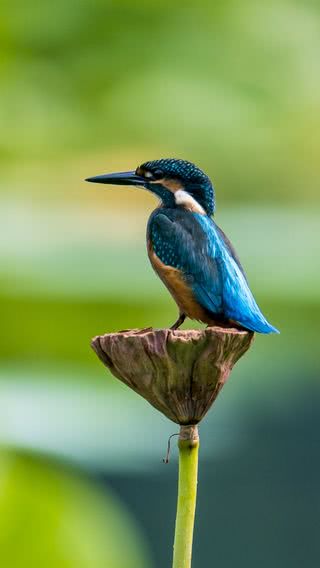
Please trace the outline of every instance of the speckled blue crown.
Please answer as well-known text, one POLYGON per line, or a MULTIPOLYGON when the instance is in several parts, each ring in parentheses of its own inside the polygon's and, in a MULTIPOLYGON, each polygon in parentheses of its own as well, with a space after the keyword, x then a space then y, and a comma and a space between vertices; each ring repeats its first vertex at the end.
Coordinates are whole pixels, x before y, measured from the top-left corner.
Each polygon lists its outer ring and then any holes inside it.
POLYGON ((184 188, 197 199, 200 204, 203 205, 208 214, 211 215, 215 209, 215 200, 214 189, 210 179, 201 169, 194 164, 186 160, 169 158, 165 158, 146 162, 140 167, 151 172, 161 170, 166 178, 177 179, 183 182, 184 188))

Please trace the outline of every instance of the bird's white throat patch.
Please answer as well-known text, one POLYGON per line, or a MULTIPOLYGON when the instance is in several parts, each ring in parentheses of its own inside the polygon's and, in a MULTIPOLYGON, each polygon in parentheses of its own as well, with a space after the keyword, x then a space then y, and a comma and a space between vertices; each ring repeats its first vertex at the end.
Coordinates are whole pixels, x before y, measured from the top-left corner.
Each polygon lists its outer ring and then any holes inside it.
POLYGON ((204 215, 206 213, 205 212, 201 205, 187 192, 181 189, 175 191, 174 195, 176 204, 181 205, 185 208, 193 212, 199 213, 204 215))

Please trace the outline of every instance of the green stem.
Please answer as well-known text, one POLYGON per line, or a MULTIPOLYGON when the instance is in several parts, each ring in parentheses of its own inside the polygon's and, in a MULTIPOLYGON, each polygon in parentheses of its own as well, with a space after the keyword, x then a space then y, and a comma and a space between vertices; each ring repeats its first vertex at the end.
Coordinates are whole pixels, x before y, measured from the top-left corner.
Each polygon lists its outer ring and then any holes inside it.
POLYGON ((178 494, 175 533, 173 563, 173 568, 191 568, 191 562, 194 522, 196 505, 197 487, 198 459, 199 439, 197 426, 181 426, 180 435, 178 444, 179 450, 179 475, 178 494))

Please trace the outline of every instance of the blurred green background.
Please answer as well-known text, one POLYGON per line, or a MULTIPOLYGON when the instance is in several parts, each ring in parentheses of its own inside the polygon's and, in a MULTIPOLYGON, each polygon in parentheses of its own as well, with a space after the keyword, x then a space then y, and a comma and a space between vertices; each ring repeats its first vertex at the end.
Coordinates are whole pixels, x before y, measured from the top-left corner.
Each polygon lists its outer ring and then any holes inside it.
POLYGON ((241 361, 201 428, 202 447, 194 567, 319 567, 319 407, 320 225, 319 168, 320 86, 320 11, 318 2, 290 0, 204 2, 158 0, 151 3, 107 0, 42 2, 15 0, 0 3, 1 86, 0 273, 1 340, 0 345, 0 565, 6 568, 101 568, 158 568, 170 565, 175 509, 177 467, 175 450, 168 467, 161 464, 168 436, 177 428, 108 375, 90 350, 90 338, 98 333, 131 327, 168 326, 176 317, 176 307, 148 264, 144 241, 147 217, 156 205, 150 194, 125 188, 101 188, 83 183, 84 177, 108 171, 132 169, 145 160, 176 156, 194 161, 212 177, 217 192, 217 220, 236 246, 258 301, 271 322, 281 329, 281 336, 257 337, 252 351, 241 361))

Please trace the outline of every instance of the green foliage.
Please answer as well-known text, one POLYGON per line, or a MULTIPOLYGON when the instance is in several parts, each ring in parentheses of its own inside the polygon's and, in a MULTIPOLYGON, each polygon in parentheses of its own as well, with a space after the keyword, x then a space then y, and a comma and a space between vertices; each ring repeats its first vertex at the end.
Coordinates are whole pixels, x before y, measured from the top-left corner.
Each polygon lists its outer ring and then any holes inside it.
POLYGON ((112 494, 93 486, 86 480, 72 473, 68 473, 41 460, 29 457, 1 453, 0 459, 0 565, 12 568, 44 568, 119 568, 141 568, 150 566, 139 535, 131 520, 112 494))
POLYGON ((2 128, 2 163, 17 163, 22 160, 50 159, 57 166, 57 160, 75 153, 103 150, 107 154, 117 148, 140 148, 141 160, 165 154, 183 156, 198 162, 212 175, 220 188, 228 188, 227 198, 252 201, 317 199, 319 107, 320 78, 317 69, 319 7, 315 4, 284 0, 257 4, 250 0, 210 3, 200 0, 197 4, 159 1, 147 4, 127 2, 69 2, 67 7, 62 0, 54 4, 20 1, 2 4, 0 11, 2 49, 0 109, 2 128))

